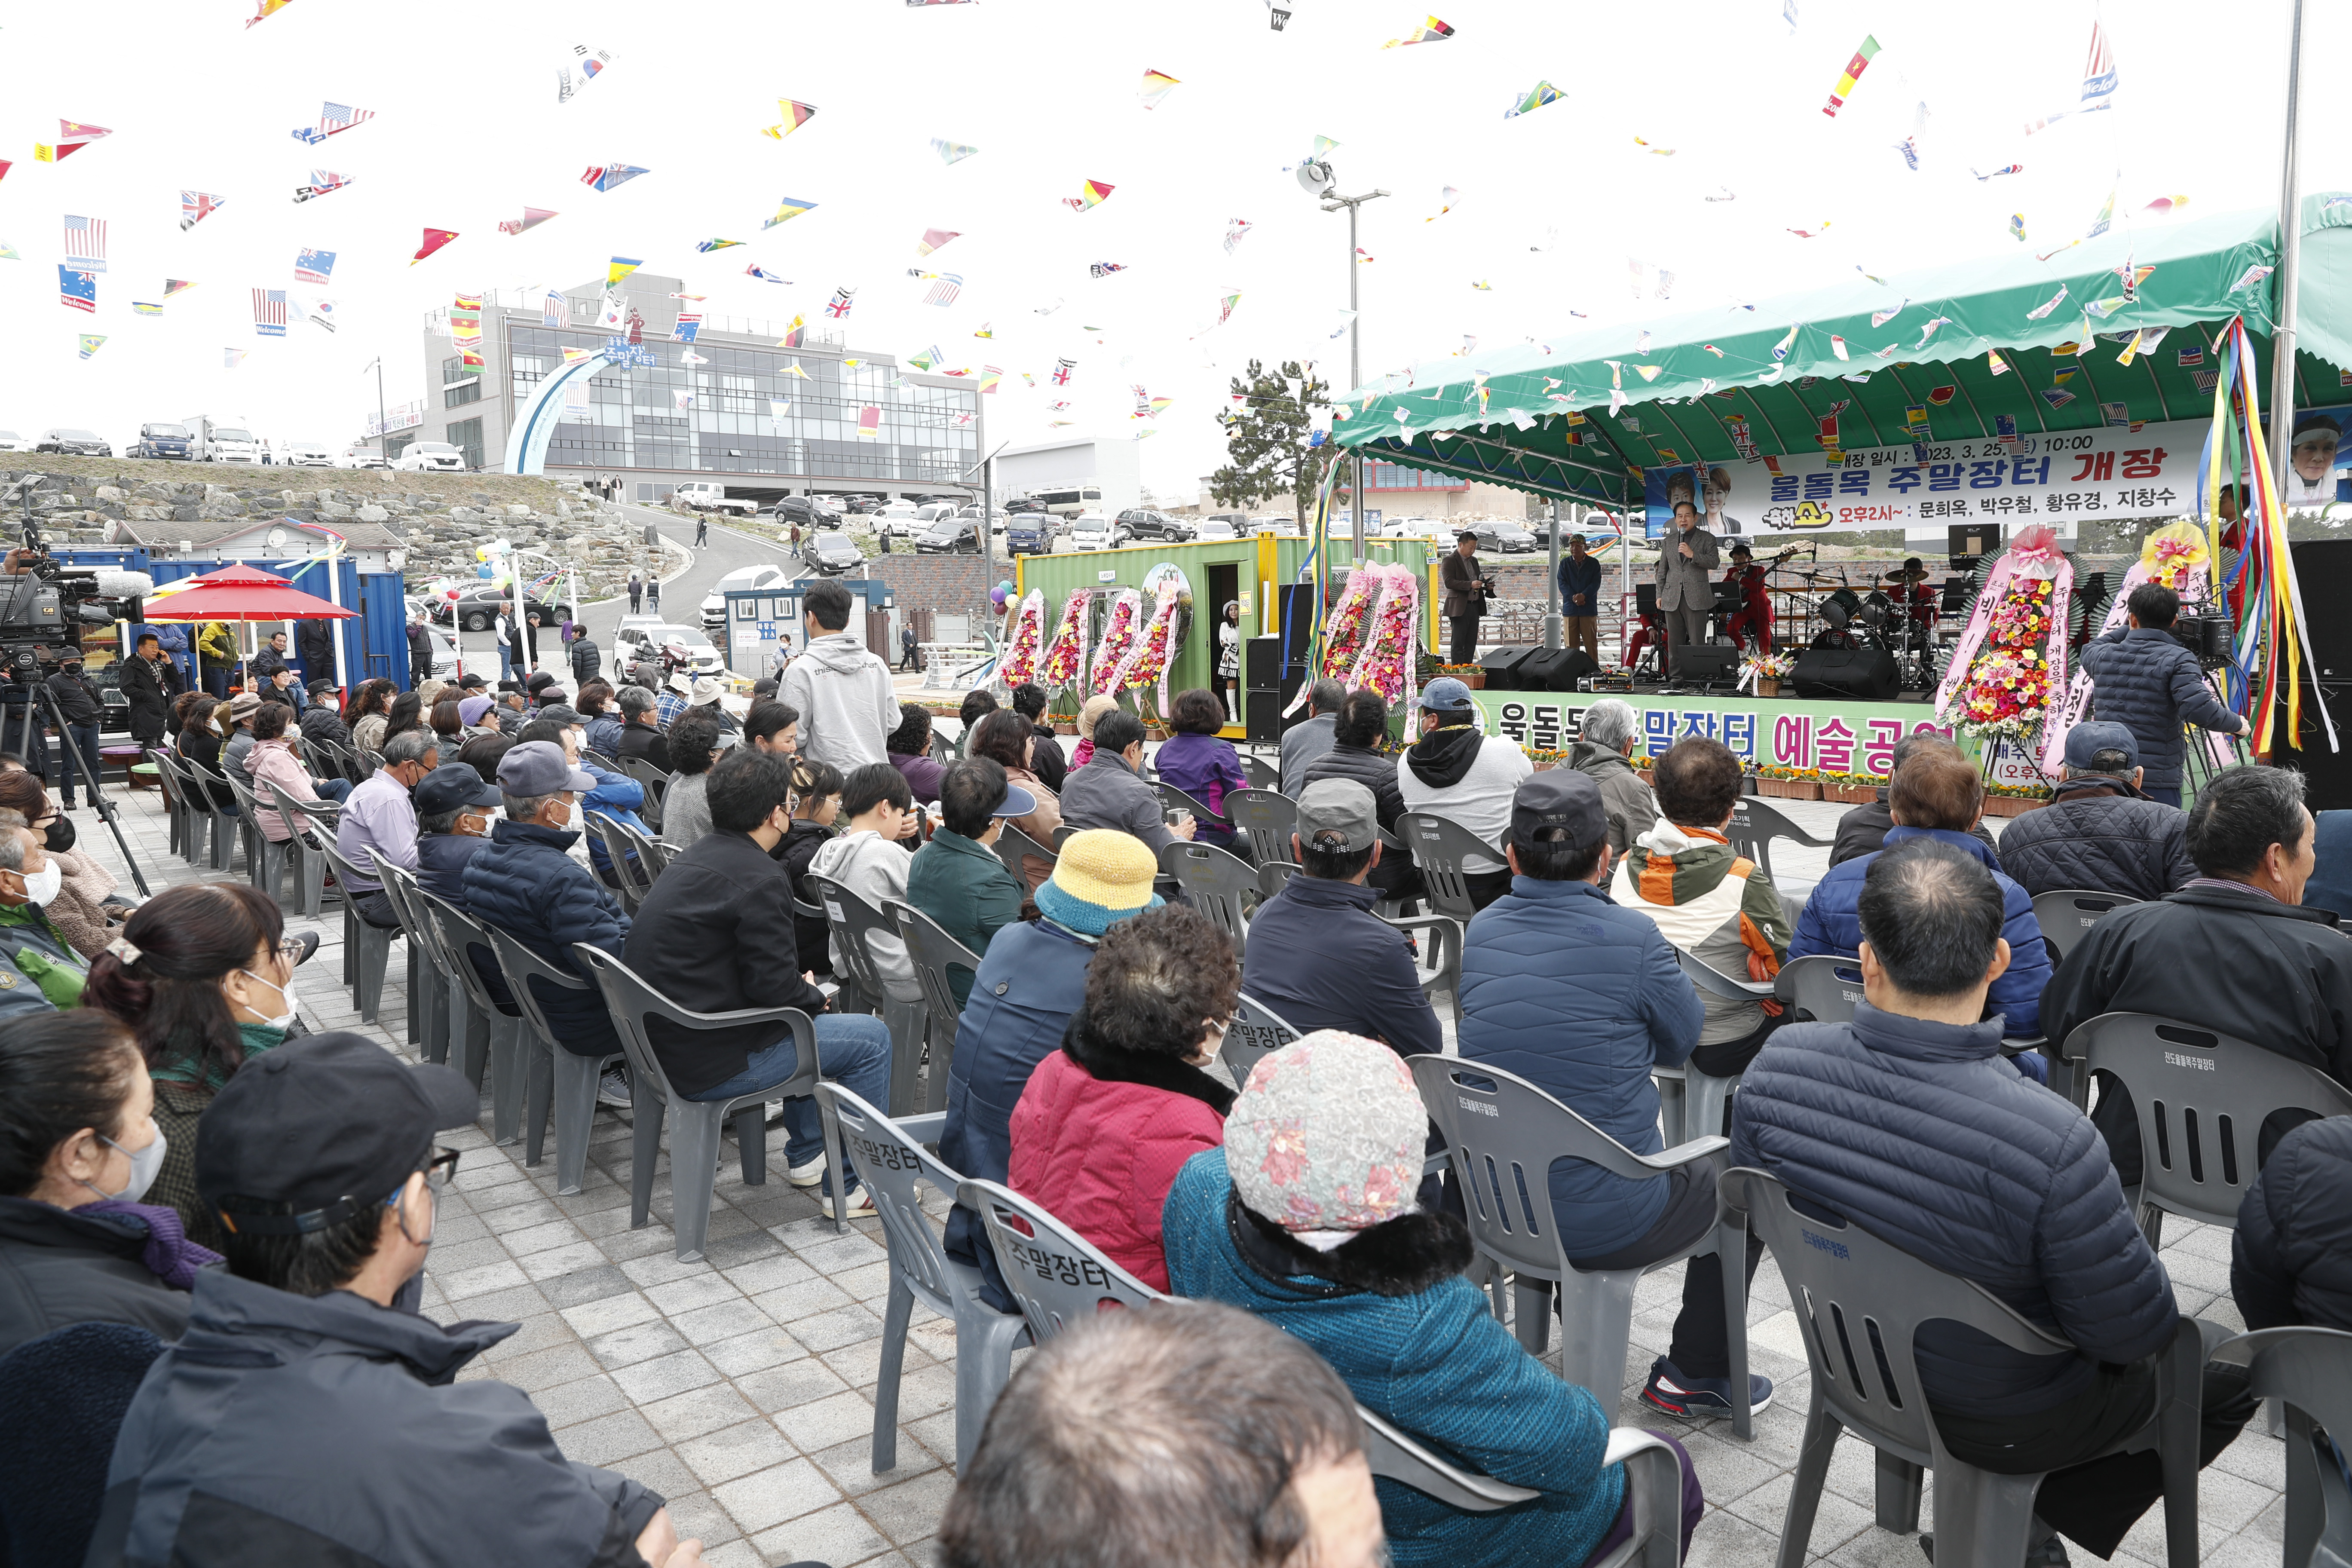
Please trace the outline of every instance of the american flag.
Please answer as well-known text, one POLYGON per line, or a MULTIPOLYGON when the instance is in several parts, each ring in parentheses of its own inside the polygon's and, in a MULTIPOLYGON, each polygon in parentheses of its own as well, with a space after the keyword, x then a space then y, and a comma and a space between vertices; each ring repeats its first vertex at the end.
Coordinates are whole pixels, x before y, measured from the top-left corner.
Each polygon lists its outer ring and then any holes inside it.
POLYGON ((298 281, 322 285, 328 283, 336 259, 336 252, 305 247, 299 252, 294 272, 298 281))
POLYGON ((67 214, 63 218, 66 264, 76 270, 95 273, 106 271, 107 227, 105 220, 67 214))
POLYGON ((561 292, 551 289, 543 303, 543 326, 550 328, 559 328, 565 325, 568 312, 566 298, 561 292))
POLYGON ((677 316, 672 340, 691 343, 695 342, 703 318, 699 311, 681 311, 677 316))
POLYGON ((2105 45, 2100 24, 2095 20, 2090 47, 2082 90, 2082 102, 2096 108, 2106 108, 2105 100, 2111 97, 2117 84, 2117 73, 2115 62, 2105 45))
POLYGON ((349 106, 328 101, 323 102, 319 128, 323 134, 331 135, 350 129, 373 117, 374 110, 355 110, 349 106))
POLYGON ((960 295, 962 280, 961 274, 939 274, 922 301, 925 305, 945 307, 953 305, 960 295))
POLYGON ((59 266, 59 284, 61 303, 70 308, 94 313, 96 296, 96 277, 94 273, 59 266))
POLYGON ((257 335, 281 338, 285 336, 288 318, 286 290, 255 289, 251 290, 257 335))

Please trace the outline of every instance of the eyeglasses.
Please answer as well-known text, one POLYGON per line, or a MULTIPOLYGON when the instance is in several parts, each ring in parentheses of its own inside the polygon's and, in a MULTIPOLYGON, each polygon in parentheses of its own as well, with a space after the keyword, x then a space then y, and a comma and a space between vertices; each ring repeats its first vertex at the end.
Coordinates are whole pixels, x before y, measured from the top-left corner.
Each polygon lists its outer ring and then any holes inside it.
POLYGON ((421 1169, 426 1177, 427 1186, 436 1192, 446 1190, 452 1184, 460 1156, 459 1151, 436 1146, 421 1169))
POLYGON ((280 940, 275 946, 274 951, 290 965, 298 963, 304 952, 306 944, 299 938, 287 937, 280 940))

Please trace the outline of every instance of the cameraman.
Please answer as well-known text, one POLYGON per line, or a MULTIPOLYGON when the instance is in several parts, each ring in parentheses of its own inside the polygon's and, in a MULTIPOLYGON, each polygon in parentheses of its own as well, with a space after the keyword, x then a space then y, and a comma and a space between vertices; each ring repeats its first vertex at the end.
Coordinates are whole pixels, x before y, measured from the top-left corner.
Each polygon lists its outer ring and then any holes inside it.
POLYGON ((2134 734, 2145 775, 2140 788, 2150 798, 2176 807, 2180 806, 2184 723, 2233 736, 2251 734, 2252 723, 2224 708, 2208 684, 2197 656, 2173 635, 2179 606, 2178 594, 2158 584, 2144 584, 2133 590, 2127 601, 2127 624, 2105 634, 2082 649, 2081 665, 2093 679, 2093 707, 2097 718, 2124 724, 2134 734))
POLYGON ((63 757, 58 795, 63 810, 72 810, 77 772, 83 776, 89 805, 95 810, 99 805, 100 731, 104 705, 97 689, 85 674, 83 658, 68 654, 46 683, 62 718, 64 732, 60 737, 63 757))

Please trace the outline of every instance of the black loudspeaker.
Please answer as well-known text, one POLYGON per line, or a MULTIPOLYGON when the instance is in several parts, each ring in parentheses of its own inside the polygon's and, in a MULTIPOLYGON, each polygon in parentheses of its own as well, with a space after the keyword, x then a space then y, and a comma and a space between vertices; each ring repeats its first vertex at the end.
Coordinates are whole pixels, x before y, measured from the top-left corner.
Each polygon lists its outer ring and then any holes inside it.
POLYGON ((1862 648, 1814 648, 1800 653, 1790 677, 1796 695, 1802 698, 1843 698, 1854 700, 1892 700, 1899 689, 1898 668, 1893 654, 1883 647, 1862 648))
POLYGON ((2306 615, 2299 624, 2307 670, 2321 682, 2352 680, 2352 616, 2332 612, 2352 596, 2352 540, 2330 540, 2294 543, 2289 548, 2306 615))
POLYGON ((1700 683, 1706 684, 1737 682, 1742 650, 1733 646, 1709 643, 1690 645, 1675 649, 1672 664, 1672 680, 1677 684, 1700 683))
MULTIPOLYGON (((2331 752, 2312 684, 2306 679, 2301 685, 2299 747, 2290 745, 2289 707, 2284 691, 2275 701, 2273 759, 2277 766, 2304 773, 2306 784, 2305 805, 2314 812, 2352 808, 2352 748, 2331 752)), ((2352 682, 2322 681, 2316 694, 2325 699, 2328 712, 2336 719, 2340 737, 2346 714, 2352 713, 2352 682)))
POLYGON ((1486 689, 1522 689, 1521 667, 1544 651, 1539 646, 1507 645, 1488 649, 1477 661, 1486 673, 1486 689))
POLYGON ((1284 660, 1284 639, 1273 635, 1244 639, 1244 720, 1248 742, 1254 744, 1277 744, 1284 731, 1306 716, 1303 709, 1286 721, 1281 714, 1307 677, 1304 622, 1289 661, 1284 660))
POLYGON ((1576 691, 1578 679, 1599 673, 1601 666, 1582 648, 1539 649, 1517 667, 1517 689, 1525 690, 1576 691))

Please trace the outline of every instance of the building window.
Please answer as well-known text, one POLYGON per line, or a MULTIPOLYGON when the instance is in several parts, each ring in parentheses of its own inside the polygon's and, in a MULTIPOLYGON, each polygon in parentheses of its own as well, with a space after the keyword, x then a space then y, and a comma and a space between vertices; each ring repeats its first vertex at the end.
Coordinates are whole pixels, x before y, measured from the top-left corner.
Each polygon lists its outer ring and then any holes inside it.
POLYGON ((417 432, 411 432, 388 436, 385 440, 384 454, 387 461, 397 458, 417 439, 417 432))
POLYGON ((442 379, 445 385, 449 385, 472 377, 474 373, 470 373, 465 369, 462 357, 450 357, 442 361, 442 379))
POLYGON ((470 420, 450 424, 446 428, 444 439, 460 449, 467 468, 473 471, 481 471, 483 468, 483 420, 478 417, 470 420))
POLYGON ((1467 489, 1469 481, 1452 475, 1406 468, 1386 463, 1369 463, 1367 467, 1366 488, 1368 491, 1419 489, 1467 489))
POLYGON ((455 408, 478 401, 481 395, 481 382, 478 375, 445 387, 444 399, 446 408, 455 408))

